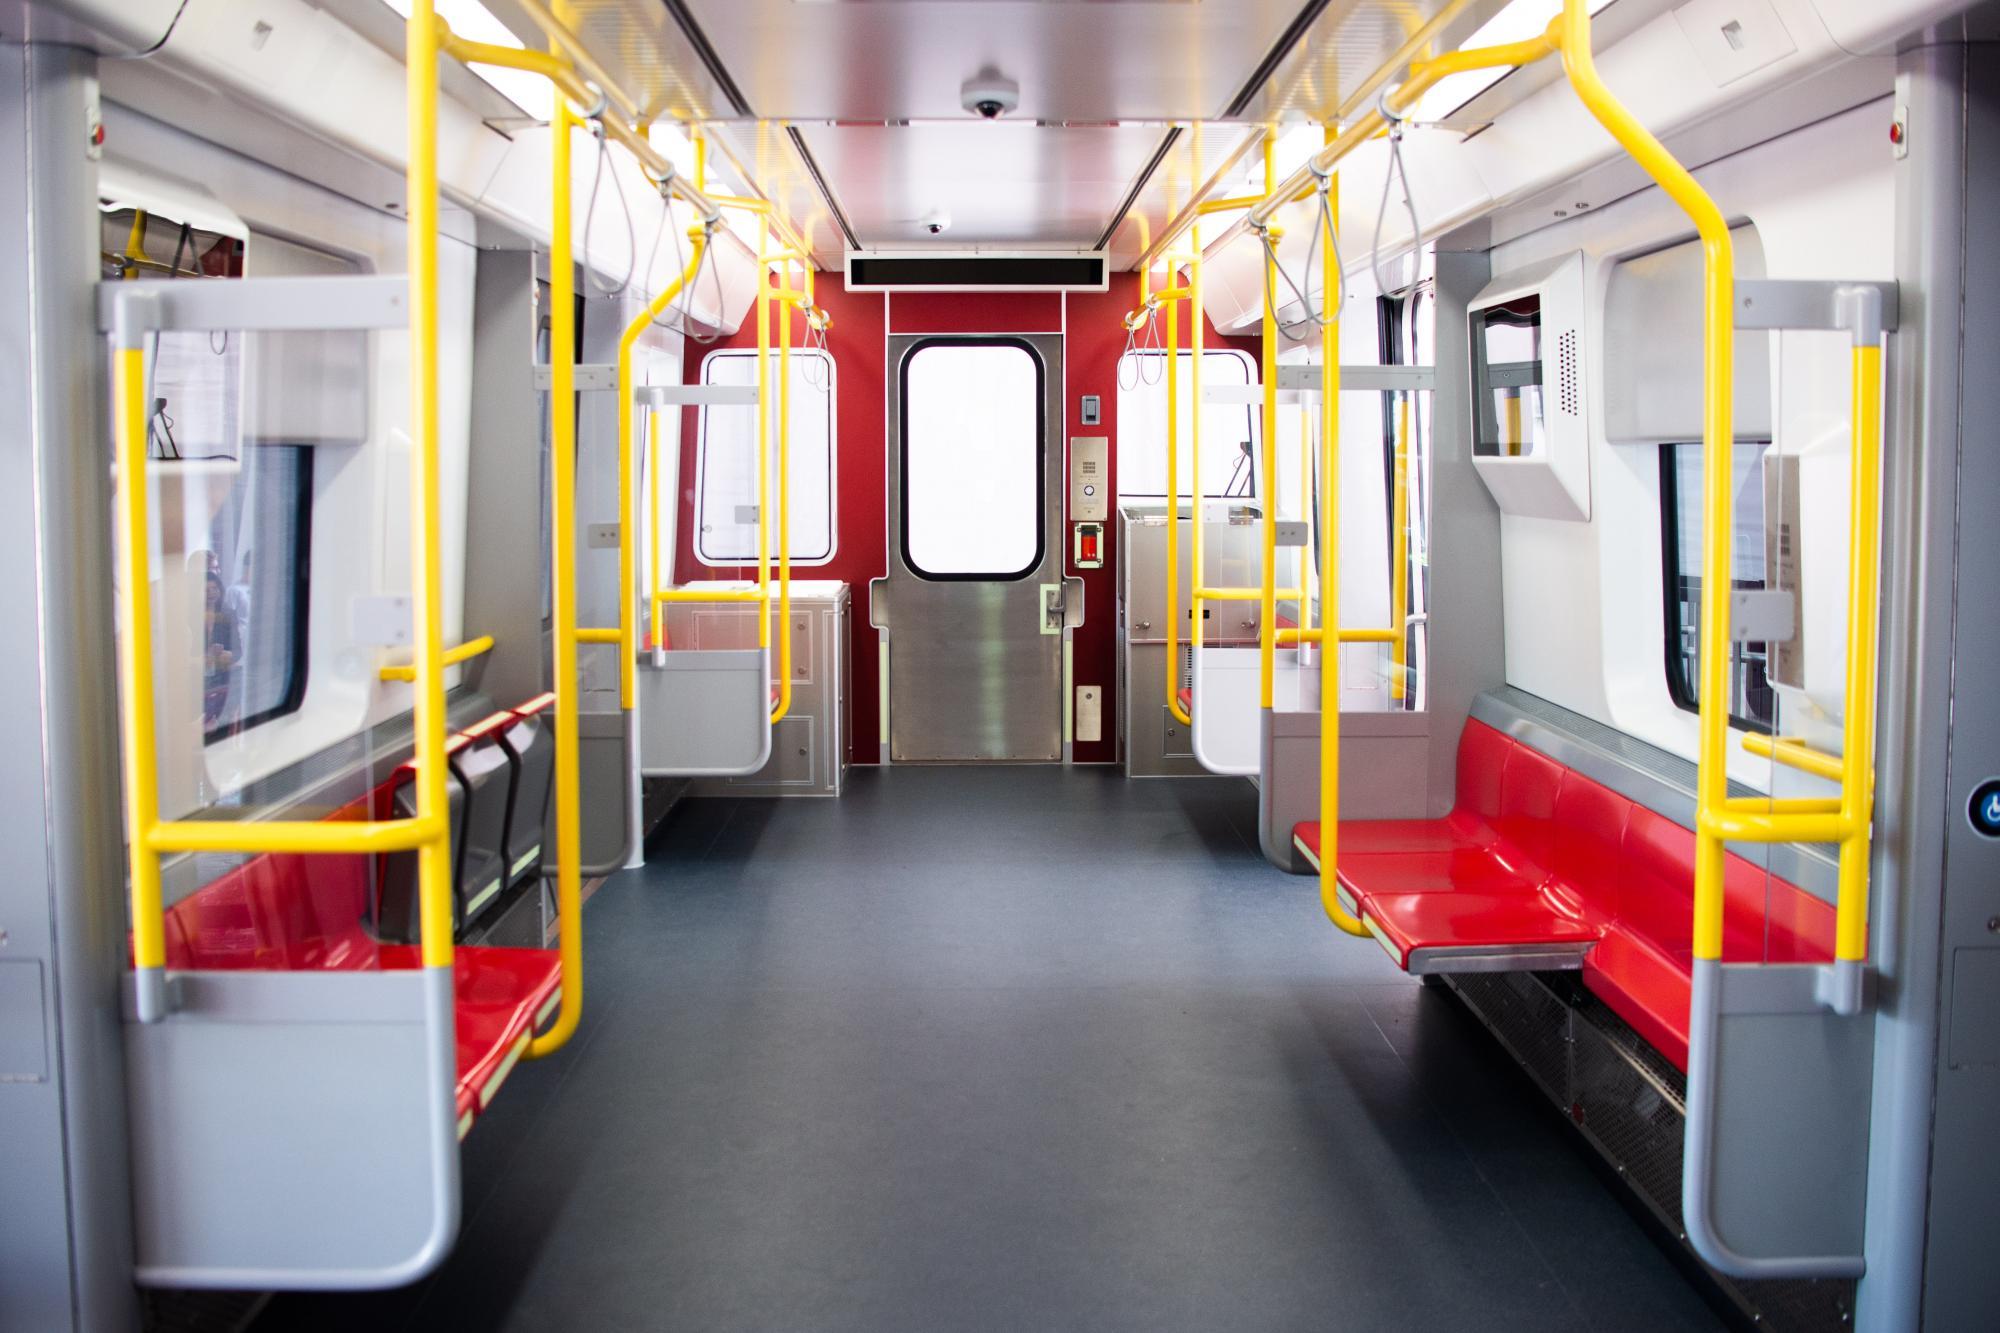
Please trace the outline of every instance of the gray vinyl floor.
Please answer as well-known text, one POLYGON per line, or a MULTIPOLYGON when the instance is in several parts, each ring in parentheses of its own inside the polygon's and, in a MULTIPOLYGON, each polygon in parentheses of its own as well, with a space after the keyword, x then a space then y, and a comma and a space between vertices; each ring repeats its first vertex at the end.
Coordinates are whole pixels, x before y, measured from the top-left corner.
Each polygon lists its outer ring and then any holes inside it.
POLYGON ((586 1019, 568 1051, 517 1070, 465 1144, 465 1221, 457 1251, 433 1278, 398 1293, 279 1297, 258 1330, 1158 1330, 1687 1329, 1719 1326, 1703 1299, 1596 1173, 1569 1128, 1456 1002, 1401 975, 1373 943, 1343 938, 1322 918, 1313 882, 1274 871, 1255 851, 1253 788, 1223 779, 1132 782, 1099 768, 859 769, 844 800, 686 802, 651 840, 647 868, 608 881, 587 908, 586 1019))

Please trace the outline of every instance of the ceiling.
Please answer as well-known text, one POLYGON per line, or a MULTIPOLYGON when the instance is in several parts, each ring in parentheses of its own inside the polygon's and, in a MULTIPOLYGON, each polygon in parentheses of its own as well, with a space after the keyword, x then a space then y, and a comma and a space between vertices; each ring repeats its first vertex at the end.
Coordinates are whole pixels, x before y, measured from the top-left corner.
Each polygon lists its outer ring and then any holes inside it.
MULTIPOLYGON (((568 0, 568 25, 617 81, 660 117, 707 122, 712 143, 792 218, 822 264, 837 265, 846 249, 1113 250, 1116 263, 1129 264, 1201 188, 1213 182, 1232 193, 1256 164, 1265 122, 1316 123, 1353 107, 1366 80, 1428 22, 1440 47, 1450 48, 1502 6, 1505 0, 568 0), (984 122, 962 106, 965 81, 994 74, 1019 85, 1019 106, 998 122, 984 122), (950 225, 934 234, 925 223, 939 217, 950 225)), ((517 0, 487 0, 491 9, 526 39, 537 31, 517 0)))

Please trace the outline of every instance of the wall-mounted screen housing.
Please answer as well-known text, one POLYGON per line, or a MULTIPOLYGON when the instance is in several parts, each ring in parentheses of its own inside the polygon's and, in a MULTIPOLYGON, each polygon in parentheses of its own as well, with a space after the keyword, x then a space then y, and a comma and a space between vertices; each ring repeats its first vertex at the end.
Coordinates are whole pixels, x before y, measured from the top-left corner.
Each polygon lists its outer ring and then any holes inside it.
POLYGON ((1581 252, 1495 279, 1468 306, 1473 411, 1472 462, 1504 513, 1578 521, 1589 519, 1589 443, 1584 354, 1584 266, 1581 252))

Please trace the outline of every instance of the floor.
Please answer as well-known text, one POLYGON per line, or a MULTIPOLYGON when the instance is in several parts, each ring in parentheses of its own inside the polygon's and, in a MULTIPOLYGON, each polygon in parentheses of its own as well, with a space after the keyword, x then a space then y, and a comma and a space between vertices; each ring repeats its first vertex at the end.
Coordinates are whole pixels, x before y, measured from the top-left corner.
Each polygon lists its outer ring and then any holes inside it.
POLYGON ((1719 1327, 1715 1314, 1595 1171, 1576 1137, 1457 1002, 1398 973, 1374 943, 1344 938, 1322 918, 1313 881, 1280 874, 1256 853, 1254 789, 1226 779, 1127 781, 1103 768, 859 769, 842 801, 706 801, 683 804, 650 843, 648 868, 611 879, 588 908, 586 1018, 569 1050, 518 1070, 465 1144, 465 1222, 456 1253, 432 1279, 397 1293, 279 1297, 255 1326, 262 1330, 1059 1330, 1690 1329, 1719 1327))

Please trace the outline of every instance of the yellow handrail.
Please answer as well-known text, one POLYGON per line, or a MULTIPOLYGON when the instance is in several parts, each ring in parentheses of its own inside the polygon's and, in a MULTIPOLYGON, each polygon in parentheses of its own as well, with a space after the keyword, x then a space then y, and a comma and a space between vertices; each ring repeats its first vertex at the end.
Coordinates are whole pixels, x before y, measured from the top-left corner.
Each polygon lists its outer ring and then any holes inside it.
POLYGON ((561 1003, 553 1024, 529 1042, 523 1058, 540 1059, 562 1048, 579 1028, 583 979, 581 901, 578 683, 575 569, 575 424, 574 399, 575 319, 571 157, 572 133, 578 122, 566 102, 559 98, 552 127, 551 178, 552 202, 551 247, 551 509, 554 726, 554 795, 561 1003))
POLYGON ((1750 732, 1742 737, 1743 748, 1748 752, 1830 781, 1842 782, 1844 770, 1842 758, 1811 746, 1801 737, 1777 737, 1750 732))
POLYGON ((1399 408, 1397 437, 1395 443, 1392 512, 1390 643, 1391 671, 1390 698, 1401 702, 1407 693, 1408 600, 1409 450, 1412 422, 1412 397, 1404 392, 1399 408))
MULTIPOLYGON (((779 590, 780 696, 769 718, 774 725, 789 713, 792 701, 792 643, 790 617, 791 601, 791 565, 789 508, 789 470, 791 355, 791 317, 794 305, 808 299, 805 292, 785 288, 776 293, 779 299, 779 333, 780 351, 778 380, 779 455, 779 590)), ((765 284, 764 268, 759 264, 760 287, 765 284)), ((784 280, 789 279, 789 261, 784 280)))
MULTIPOLYGON (((1277 436, 1277 338, 1276 249, 1282 233, 1274 226, 1267 232, 1264 269, 1264 295, 1261 334, 1262 412, 1260 436, 1263 477, 1259 499, 1262 558, 1261 565, 1259 647, 1259 674, 1260 708, 1268 712, 1274 705, 1277 588, 1276 584, 1277 436)), ((1266 183, 1270 181, 1272 139, 1267 135, 1265 141, 1266 183)))
POLYGON ((409 848, 417 851, 421 965, 428 969, 450 968, 453 959, 450 851, 446 813, 441 564, 438 509, 436 81, 437 25, 429 0, 417 0, 407 27, 409 120, 408 191, 411 398, 410 513, 415 560, 412 574, 415 777, 417 812, 412 818, 378 822, 159 820, 147 478, 144 338, 120 332, 112 353, 117 532, 123 560, 123 593, 118 602, 121 711, 120 725, 126 811, 137 1016, 146 1023, 163 1020, 168 1009, 160 855, 180 851, 347 853, 409 848))
MULTIPOLYGON (((633 429, 632 412, 636 387, 632 358, 638 340, 694 278, 709 242, 709 225, 690 227, 691 251, 688 266, 653 299, 622 331, 618 348, 617 379, 620 492, 620 625, 609 639, 597 637, 600 631, 578 630, 579 642, 618 642, 621 648, 620 685, 622 709, 632 709, 636 691, 636 644, 633 617, 634 591, 637 587, 635 542, 633 523, 631 447, 633 429)), ((649 526, 653 534, 654 568, 658 568, 657 456, 652 461, 655 470, 649 482, 654 505, 649 526)))
MULTIPOLYGON (((1337 311, 1328 310, 1320 328, 1321 394, 1319 621, 1322 647, 1318 664, 1321 701, 1318 886, 1323 910, 1334 925, 1349 936, 1366 937, 1369 932, 1364 922, 1344 909, 1338 898, 1339 792, 1339 643, 1349 635, 1367 632, 1341 630, 1338 568, 1340 549, 1339 421, 1340 379, 1340 331, 1337 311), (1323 643, 1328 629, 1334 634, 1334 645, 1323 643)), ((1326 216, 1321 223, 1322 301, 1331 304, 1341 286, 1333 219, 1338 216, 1338 178, 1329 176, 1326 216)), ((1299 639, 1309 642, 1308 631, 1301 627, 1299 639)))
MULTIPOLYGON (((1180 702, 1178 682, 1180 675, 1178 638, 1180 622, 1179 588, 1178 378, 1178 304, 1191 296, 1191 287, 1177 287, 1153 295, 1163 303, 1167 326, 1167 469, 1166 638, 1165 695, 1170 714, 1183 726, 1192 726, 1191 710, 1180 702)), ((1201 491, 1198 471, 1191 512, 1197 530, 1201 520, 1201 491)), ((1193 319, 1200 322, 1204 317, 1198 305, 1193 312, 1193 319)), ((1190 589, 1200 582, 1197 574, 1190 577, 1190 589)))
MULTIPOLYGON (((447 667, 458 665, 484 654, 494 647, 494 639, 490 636, 480 636, 445 651, 442 657, 442 666, 447 667)), ((378 678, 386 682, 413 682, 416 678, 416 670, 413 664, 392 664, 379 668, 378 678)))

